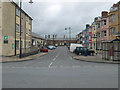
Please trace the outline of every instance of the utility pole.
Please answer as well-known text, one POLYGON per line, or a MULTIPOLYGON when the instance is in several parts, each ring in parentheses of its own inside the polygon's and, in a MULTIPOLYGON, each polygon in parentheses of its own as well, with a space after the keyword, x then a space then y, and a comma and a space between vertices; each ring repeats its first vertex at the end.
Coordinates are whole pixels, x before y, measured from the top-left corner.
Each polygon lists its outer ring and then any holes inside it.
POLYGON ((69 36, 70 42, 69 42, 71 45, 71 27, 69 27, 69 36))
POLYGON ((53 45, 55 45, 55 40, 54 42, 55 36, 54 34, 53 37, 53 45))
POLYGON ((71 43, 71 27, 67 28, 65 28, 65 30, 69 30, 69 47, 71 43))
MULTIPOLYGON (((22 58, 22 0, 20 0, 20 51, 19 58, 22 58)), ((34 2, 31 0, 28 2, 32 4, 34 2)))
POLYGON ((20 53, 19 58, 22 58, 22 39, 21 41, 22 37, 22 27, 21 29, 22 25, 22 8, 21 10, 22 5, 22 1, 20 0, 20 53))

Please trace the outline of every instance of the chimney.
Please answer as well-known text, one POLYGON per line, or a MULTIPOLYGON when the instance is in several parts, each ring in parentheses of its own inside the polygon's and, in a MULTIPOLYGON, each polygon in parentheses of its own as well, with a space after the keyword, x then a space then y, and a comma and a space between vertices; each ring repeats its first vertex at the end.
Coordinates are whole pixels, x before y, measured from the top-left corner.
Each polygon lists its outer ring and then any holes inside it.
POLYGON ((86 24, 86 28, 87 30, 90 25, 88 24, 86 24))
POLYGON ((118 4, 113 4, 113 7, 118 7, 118 4))
POLYGON ((95 16, 94 21, 97 21, 98 19, 98 17, 96 17, 95 16))
POLYGON ((106 11, 102 11, 101 16, 103 17, 107 17, 108 16, 108 12, 106 11))

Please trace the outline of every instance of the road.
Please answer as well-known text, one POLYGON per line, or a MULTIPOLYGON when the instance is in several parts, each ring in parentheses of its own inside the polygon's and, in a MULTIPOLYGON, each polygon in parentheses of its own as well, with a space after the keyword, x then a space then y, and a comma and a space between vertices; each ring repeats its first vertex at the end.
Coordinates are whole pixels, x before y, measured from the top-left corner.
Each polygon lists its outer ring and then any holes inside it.
POLYGON ((96 63, 86 62, 75 60, 71 57, 72 55, 68 50, 66 47, 58 47, 57 49, 51 52, 50 52, 46 55, 39 58, 35 60, 20 62, 3 63, 2 66, 2 83, 3 88, 117 88, 118 86, 118 65, 114 64, 110 64, 96 63))

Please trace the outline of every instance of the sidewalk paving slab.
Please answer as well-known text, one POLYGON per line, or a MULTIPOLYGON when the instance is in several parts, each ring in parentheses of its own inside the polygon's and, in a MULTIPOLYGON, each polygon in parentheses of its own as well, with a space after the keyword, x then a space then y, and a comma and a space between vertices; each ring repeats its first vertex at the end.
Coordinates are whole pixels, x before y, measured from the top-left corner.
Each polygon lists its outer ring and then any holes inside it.
POLYGON ((42 56, 46 55, 48 53, 39 53, 37 54, 25 57, 20 59, 18 56, 6 57, 1 57, 1 59, 0 63, 14 62, 20 62, 24 61, 33 60, 42 56))
POLYGON ((76 60, 77 60, 89 62, 99 63, 103 63, 114 64, 120 64, 120 61, 111 61, 102 59, 102 56, 98 55, 92 56, 76 56, 76 55, 72 57, 76 60))

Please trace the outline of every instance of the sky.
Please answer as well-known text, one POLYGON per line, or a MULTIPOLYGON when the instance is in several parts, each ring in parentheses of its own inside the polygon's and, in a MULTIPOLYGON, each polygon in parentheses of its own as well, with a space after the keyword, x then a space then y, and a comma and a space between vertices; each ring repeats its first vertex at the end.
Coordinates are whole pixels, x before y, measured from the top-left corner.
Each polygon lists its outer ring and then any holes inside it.
POLYGON ((55 1, 55 2, 50 1, 46 1, 45 3, 45 0, 43 1, 35 2, 32 4, 28 4, 28 2, 24 2, 23 4, 23 8, 33 19, 33 32, 34 32, 42 36, 47 35, 51 35, 55 34, 59 37, 64 37, 65 34, 67 38, 68 36, 69 31, 64 29, 67 28, 71 27, 72 35, 72 37, 75 37, 80 31, 85 29, 85 25, 87 24, 91 24, 94 20, 95 17, 101 16, 101 12, 104 11, 109 11, 110 7, 115 3, 119 1, 120 0, 107 0, 102 2, 98 1, 98 2, 94 0, 95 1, 90 2, 83 0, 75 2, 77 1, 73 0, 75 1, 63 1, 59 2, 55 1))

